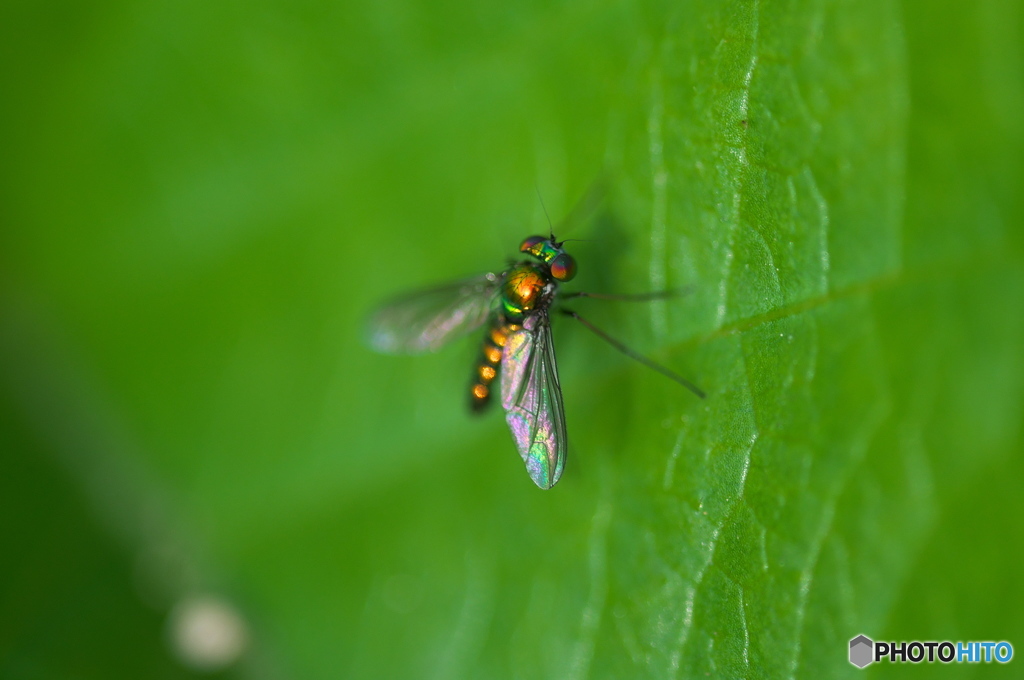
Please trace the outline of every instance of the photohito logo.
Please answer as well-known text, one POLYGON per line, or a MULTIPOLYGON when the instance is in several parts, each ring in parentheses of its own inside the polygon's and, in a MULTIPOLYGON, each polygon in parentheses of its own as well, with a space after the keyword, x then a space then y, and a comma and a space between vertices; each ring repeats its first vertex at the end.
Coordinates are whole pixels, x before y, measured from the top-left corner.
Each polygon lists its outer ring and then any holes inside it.
POLYGON ((1009 642, 1003 641, 998 642, 984 641, 958 642, 944 641, 876 642, 864 635, 859 635, 849 641, 849 662, 859 668, 863 668, 874 662, 886 660, 892 663, 909 662, 913 663, 938 661, 942 663, 990 663, 994 661, 1000 663, 1008 663, 1013 657, 1013 647, 1009 642))

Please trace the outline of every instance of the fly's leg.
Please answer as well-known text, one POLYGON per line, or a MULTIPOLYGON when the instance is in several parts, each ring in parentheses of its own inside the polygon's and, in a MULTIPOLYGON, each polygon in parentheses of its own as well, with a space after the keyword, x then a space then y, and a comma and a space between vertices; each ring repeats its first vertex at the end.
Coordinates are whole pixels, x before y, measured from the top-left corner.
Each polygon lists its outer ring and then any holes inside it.
POLYGON ((678 289, 674 289, 637 294, 608 294, 584 292, 573 292, 560 295, 562 299, 586 298, 590 298, 615 301, 644 302, 667 299, 684 295, 691 291, 687 288, 682 288, 678 289))
POLYGON ((679 384, 689 390, 698 397, 702 399, 706 397, 706 393, 691 382, 662 365, 634 351, 620 341, 612 337, 589 321, 582 317, 577 312, 561 307, 560 312, 577 320, 589 330, 622 353, 679 384))

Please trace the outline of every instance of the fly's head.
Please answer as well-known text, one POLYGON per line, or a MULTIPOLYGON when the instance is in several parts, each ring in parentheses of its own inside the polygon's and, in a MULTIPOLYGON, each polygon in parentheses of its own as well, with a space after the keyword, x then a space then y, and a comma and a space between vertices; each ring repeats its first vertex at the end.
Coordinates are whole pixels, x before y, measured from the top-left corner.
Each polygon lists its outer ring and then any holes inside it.
POLYGON ((562 246, 564 242, 556 242, 553 235, 549 237, 532 236, 525 239, 520 246, 521 252, 529 253, 547 265, 551 277, 559 282, 566 282, 574 278, 576 271, 576 263, 574 258, 566 252, 562 246))

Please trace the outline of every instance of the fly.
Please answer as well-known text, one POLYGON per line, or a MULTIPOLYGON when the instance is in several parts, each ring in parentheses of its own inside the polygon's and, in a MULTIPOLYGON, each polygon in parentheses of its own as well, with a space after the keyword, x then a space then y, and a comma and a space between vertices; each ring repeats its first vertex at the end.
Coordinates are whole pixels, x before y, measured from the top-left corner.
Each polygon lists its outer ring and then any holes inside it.
MULTIPOLYGON (((570 281, 576 274, 576 261, 552 235, 528 237, 520 244, 520 252, 532 257, 519 261, 501 273, 489 273, 397 298, 376 311, 369 321, 370 343, 376 351, 395 354, 435 351, 453 339, 487 325, 481 353, 474 368, 470 391, 470 407, 479 413, 491 403, 497 382, 500 387, 500 399, 513 440, 532 480, 542 489, 549 489, 559 480, 566 462, 567 442, 563 403, 551 330, 551 314, 555 311, 572 317, 620 351, 686 387, 701 399, 705 396, 699 388, 663 366, 639 355, 571 310, 555 306, 560 284, 570 281)), ((567 294, 563 298, 586 297, 625 300, 650 300, 666 297, 670 292, 630 296, 602 295, 578 292, 567 294)))

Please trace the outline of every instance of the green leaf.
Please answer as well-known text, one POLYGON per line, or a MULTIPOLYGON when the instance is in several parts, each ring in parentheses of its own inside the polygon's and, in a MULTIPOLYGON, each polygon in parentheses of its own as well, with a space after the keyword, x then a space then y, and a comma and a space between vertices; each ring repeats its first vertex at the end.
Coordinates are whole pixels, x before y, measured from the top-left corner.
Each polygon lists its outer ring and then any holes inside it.
MULTIPOLYGON (((14 519, 0 580, 26 597, 0 599, 0 676, 189 676, 162 644, 173 607, 195 593, 222 596, 244 615, 252 642, 232 674, 256 677, 814 678, 858 674, 846 657, 848 640, 1021 640, 1021 591, 1024 364, 1024 243, 1021 14, 1015 3, 697 1, 689 4, 327 3, 95 3, 71 16, 28 3, 2 9, 3 72, 15 105, 2 110, 0 388, 12 464, 2 476, 6 516, 14 519), (547 493, 530 483, 499 414, 472 420, 463 409, 476 338, 429 357, 377 357, 362 342, 364 316, 390 294, 501 267, 523 237, 549 229, 537 189, 581 267, 568 289, 628 293, 684 287, 685 296, 642 304, 579 300, 573 307, 629 345, 697 382, 709 395, 703 401, 610 348, 566 318, 555 329, 571 448, 563 481, 547 493), (604 192, 603 203, 573 211, 584 194, 604 192), (115 639, 137 639, 132 656, 119 656, 115 639), (55 625, 72 601, 78 626, 55 625)), ((941 671, 981 676, 993 665, 958 665, 941 671)), ((875 676, 905 674, 911 666, 879 663, 875 676)))

